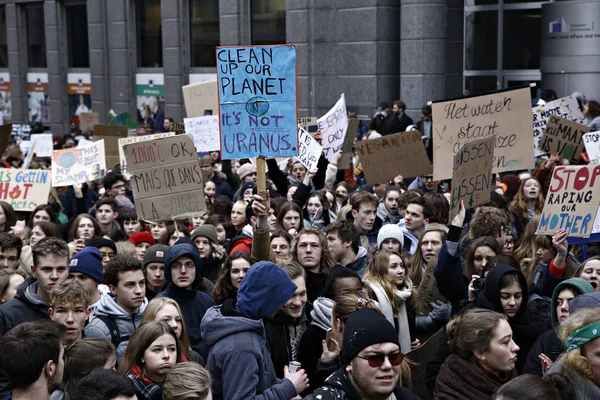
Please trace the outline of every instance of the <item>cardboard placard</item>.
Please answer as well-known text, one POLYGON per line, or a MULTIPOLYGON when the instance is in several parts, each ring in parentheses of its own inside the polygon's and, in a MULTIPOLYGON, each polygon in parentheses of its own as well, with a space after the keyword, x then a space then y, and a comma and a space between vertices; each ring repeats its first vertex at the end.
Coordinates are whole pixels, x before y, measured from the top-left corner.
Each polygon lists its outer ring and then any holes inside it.
POLYGON ((176 136, 153 140, 154 141, 128 144, 123 147, 131 175, 130 183, 134 194, 136 210, 141 219, 153 221, 168 220, 206 210, 202 179, 202 174, 192 137, 188 135, 176 135, 176 136))
POLYGON ((296 47, 291 45, 272 45, 274 46, 232 47, 217 47, 217 63, 221 142, 221 159, 298 156, 297 134, 296 79, 296 47))
POLYGON ((6 149, 11 138, 12 130, 12 124, 6 124, 0 126, 0 157, 2 157, 6 149))
POLYGON ((558 153, 572 164, 578 164, 581 154, 585 148, 583 141, 583 135, 591 130, 588 127, 557 116, 551 116, 548 120, 544 134, 539 144, 539 150, 545 154, 553 154, 558 153))
POLYGON ((590 132, 584 135, 583 139, 586 151, 590 160, 590 164, 595 165, 600 165, 600 131, 596 131, 594 132, 590 132))
POLYGON ((33 144, 35 141, 35 153, 37 157, 51 157, 54 149, 53 136, 50 132, 47 134, 31 134, 30 138, 30 142, 33 144))
POLYGON ((32 211, 39 205, 48 203, 48 198, 51 186, 51 176, 50 171, 46 170, 10 169, 0 169, 0 199, 9 203, 17 211, 32 211))
POLYGON ((493 173, 533 168, 534 151, 531 145, 532 135, 532 118, 529 111, 531 102, 530 87, 518 89, 503 91, 497 93, 447 101, 432 103, 433 136, 434 134, 433 151, 434 180, 451 179, 453 156, 465 142, 490 136, 496 136, 496 147, 494 152, 493 173))
POLYGON ((548 191, 545 204, 536 233, 543 235, 553 235, 560 229, 566 229, 569 237, 581 237, 585 238, 590 237, 600 202, 600 166, 589 165, 585 166, 568 166, 556 166, 552 173, 552 179, 548 191))
POLYGON ((345 95, 343 93, 334 106, 323 116, 318 119, 318 128, 321 132, 322 136, 322 143, 324 155, 330 163, 335 159, 337 153, 342 147, 346 133, 348 129, 348 119, 345 99, 345 95))
POLYGON ((349 118, 348 127, 344 141, 342 145, 342 155, 338 163, 338 169, 345 169, 349 168, 352 164, 352 150, 355 138, 356 138, 356 131, 360 122, 357 118, 349 118))
POLYGON ((539 150, 539 143, 545 131, 548 119, 552 116, 561 117, 580 124, 584 123, 583 116, 579 107, 576 97, 571 95, 546 103, 542 105, 538 105, 532 108, 533 122, 533 133, 535 157, 539 157, 545 153, 539 150))
POLYGON ((187 117, 190 118, 208 115, 218 115, 218 105, 217 80, 212 80, 184 86, 182 88, 187 117))
POLYGON ((465 143, 461 148, 454 156, 451 199, 449 215, 449 224, 459 212, 461 201, 463 201, 466 209, 472 208, 487 202, 490 198, 490 194, 492 179, 492 172, 493 156, 495 144, 495 137, 491 136, 483 139, 479 139, 471 142, 465 143))
POLYGON ((299 118, 298 119, 298 125, 299 125, 305 130, 310 133, 315 132, 316 132, 318 125, 318 118, 316 117, 301 117, 299 118))
POLYGON ((309 172, 316 168, 322 151, 322 146, 304 129, 298 124, 299 149, 298 160, 306 167, 309 172))
POLYGON ((173 132, 178 135, 180 134, 184 134, 185 132, 185 125, 182 123, 176 123, 174 122, 170 124, 170 131, 173 132))
POLYGON ((100 124, 100 118, 99 113, 95 112, 84 112, 79 114, 80 121, 79 126, 82 132, 93 131, 94 126, 100 124))
POLYGON ((413 131, 388 135, 377 139, 357 142, 356 147, 367 181, 372 184, 383 183, 392 180, 395 176, 400 175, 407 178, 431 174, 433 170, 432 166, 427 156, 425 148, 422 141, 420 132, 413 130, 413 131))
POLYGON ((99 140, 89 145, 85 146, 54 151, 52 155, 52 187, 66 186, 92 181, 103 177, 106 172, 105 149, 105 144, 104 140, 99 140))
POLYGON ((121 168, 121 172, 126 179, 130 179, 130 174, 128 170, 128 166, 124 151, 124 146, 129 144, 145 142, 163 138, 175 136, 175 132, 166 132, 164 133, 159 133, 151 135, 137 136, 131 136, 124 138, 118 140, 119 154, 119 161, 121 168))
POLYGON ((191 118, 184 118, 185 132, 192 135, 197 152, 220 151, 219 117, 215 115, 212 116, 207 116, 191 118))
POLYGON ((119 158, 119 146, 118 139, 128 137, 128 127, 123 125, 94 125, 94 136, 99 139, 104 139, 105 143, 106 161, 106 165, 110 170, 120 163, 119 158))

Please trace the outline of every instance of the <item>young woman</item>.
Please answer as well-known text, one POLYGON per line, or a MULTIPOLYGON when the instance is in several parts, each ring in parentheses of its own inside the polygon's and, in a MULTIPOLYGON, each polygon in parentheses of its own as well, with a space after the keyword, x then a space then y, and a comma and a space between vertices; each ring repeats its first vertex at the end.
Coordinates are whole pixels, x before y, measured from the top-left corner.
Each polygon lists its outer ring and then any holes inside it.
POLYGON ((72 256, 76 254, 85 247, 85 242, 92 238, 101 236, 102 232, 100 224, 94 217, 89 214, 79 214, 74 220, 69 230, 68 234, 69 248, 72 256))
POLYGON ((576 396, 572 386, 566 378, 559 374, 552 374, 543 378, 532 375, 522 375, 511 380, 496 391, 493 397, 494 400, 547 400, 551 399, 556 400, 575 400, 576 396))
POLYGON ((273 253, 278 264, 279 263, 291 260, 291 244, 293 237, 287 231, 281 230, 277 230, 271 234, 270 239, 270 245, 273 253))
POLYGON ((206 369, 199 365, 194 363, 182 363, 174 366, 168 374, 163 387, 163 400, 208 400, 212 399, 211 386, 211 378, 210 374, 206 369))
POLYGON ((17 220, 17 216, 13 208, 9 203, 4 201, 0 201, 0 232, 10 232, 11 228, 16 224, 17 220))
POLYGON ((204 191, 205 197, 208 203, 212 203, 213 202, 216 195, 216 186, 214 182, 209 180, 205 183, 204 187, 204 191))
POLYGON ((31 273, 30 268, 33 264, 32 247, 42 239, 46 237, 51 237, 62 238, 58 225, 51 222, 35 222, 29 234, 29 245, 23 245, 19 262, 21 267, 28 273, 31 273))
POLYGON ((304 226, 302 216, 302 211, 296 203, 292 202, 286 202, 281 206, 277 220, 278 227, 284 230, 294 237, 304 226))
POLYGON ((20 285, 23 283, 27 276, 23 271, 17 270, 2 269, 0 272, 0 304, 3 304, 13 299, 20 285))
POLYGON ((530 177, 522 181, 519 191, 516 197, 513 201, 510 208, 514 218, 517 234, 520 236, 526 228, 530 220, 536 215, 540 215, 543 209, 545 201, 543 194, 541 191, 541 186, 537 179, 533 177, 530 177))
POLYGON ((125 208, 125 209, 119 211, 118 215, 117 220, 120 225, 123 232, 129 237, 136 233, 144 230, 144 226, 143 222, 139 220, 137 213, 134 209, 125 208))
POLYGON ((589 258, 580 264, 575 274, 576 277, 579 277, 587 281, 593 286, 596 292, 600 291, 600 256, 595 256, 590 258, 589 258))
POLYGON ((156 242, 160 242, 165 239, 168 240, 168 228, 174 223, 171 221, 159 221, 155 222, 152 222, 150 231, 156 242))
POLYGON ((222 266, 225 260, 226 253, 223 247, 219 245, 216 231, 213 226, 204 224, 194 230, 191 235, 191 238, 194 242, 198 250, 202 264, 203 277, 214 283, 218 277, 222 266))
POLYGON ((398 200, 399 200, 401 193, 400 188, 394 186, 390 186, 386 188, 385 194, 383 200, 379 204, 377 210, 377 216, 382 220, 384 225, 387 224, 398 224, 402 218, 402 214, 400 212, 398 200))
POLYGON ((329 225, 331 222, 335 220, 335 216, 329 210, 329 203, 325 195, 322 191, 317 191, 310 194, 307 199, 303 212, 304 226, 313 226, 318 228, 322 231, 324 231, 324 227, 329 225))
POLYGON ((420 236, 416 252, 412 260, 409 270, 410 271, 409 275, 416 289, 418 289, 422 281, 425 277, 427 268, 429 261, 438 256, 446 239, 446 233, 444 230, 436 229, 426 229, 420 236))
POLYGON ((531 262, 535 264, 534 260, 536 251, 535 244, 535 240, 537 236, 535 233, 537 229, 541 216, 536 214, 530 221, 523 234, 519 236, 518 243, 513 253, 513 255, 519 262, 523 270, 526 270, 531 262))
POLYGON ((232 238, 240 234, 245 226, 249 223, 246 216, 246 211, 247 203, 242 200, 238 200, 233 206, 231 210, 231 223, 233 227, 233 231, 230 238, 232 238))
POLYGON ((167 235, 168 241, 167 239, 166 243, 160 243, 167 245, 171 247, 180 239, 184 237, 190 237, 190 235, 189 231, 186 226, 180 226, 176 231, 175 226, 174 224, 168 228, 168 232, 167 235))
POLYGON ((180 343, 174 330, 164 322, 150 321, 140 325, 132 335, 126 350, 119 372, 131 379, 136 387, 138 399, 143 400, 149 400, 160 399, 162 395, 162 385, 166 376, 173 366, 182 361, 182 355, 180 343))
POLYGON ((591 100, 585 105, 584 110, 585 122, 587 126, 591 128, 591 131, 596 131, 600 130, 600 105, 597 101, 591 100))
POLYGON ((344 200, 352 191, 352 187, 346 181, 343 181, 336 183, 333 189, 335 194, 336 201, 333 208, 336 213, 339 213, 344 204, 344 200))
POLYGON ((373 298, 379 302, 379 308, 389 322, 396 327, 402 353, 406 354, 411 351, 411 347, 419 346, 419 341, 415 338, 414 313, 415 302, 413 295, 413 285, 406 271, 407 259, 398 253, 382 250, 375 254, 373 259, 369 264, 363 280, 373 294, 373 298))
POLYGON ((212 296, 216 304, 221 304, 228 299, 237 299, 237 291, 245 275, 252 265, 250 256, 248 253, 240 251, 232 254, 226 259, 218 279, 216 281, 212 296))
POLYGON ((30 231, 36 222, 50 222, 58 224, 58 218, 55 211, 54 207, 48 204, 43 204, 36 207, 31 213, 28 219, 27 223, 27 227, 30 231))
POLYGON ((404 243, 404 235, 401 229, 397 225, 393 224, 388 224, 382 226, 379 231, 377 237, 378 249, 382 249, 386 250, 393 251, 400 253, 402 250, 404 243))
POLYGON ((494 392, 506 382, 517 375, 515 368, 519 347, 513 339, 513 333, 505 315, 488 310, 474 309, 456 317, 449 323, 447 328, 452 354, 443 364, 436 381, 436 398, 442 400, 491 400, 494 392))
POLYGON ((142 323, 150 321, 165 322, 174 330, 181 344, 182 360, 187 361, 191 360, 204 366, 204 361, 200 355, 191 348, 187 331, 179 305, 175 300, 165 297, 156 298, 149 302, 143 314, 142 323))

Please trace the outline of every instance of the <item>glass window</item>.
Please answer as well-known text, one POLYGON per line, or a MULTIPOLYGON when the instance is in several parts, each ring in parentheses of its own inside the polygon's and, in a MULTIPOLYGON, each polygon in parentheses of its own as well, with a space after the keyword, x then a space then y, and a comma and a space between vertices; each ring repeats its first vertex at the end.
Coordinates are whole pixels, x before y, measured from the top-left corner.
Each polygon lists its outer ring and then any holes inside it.
POLYGON ((28 60, 28 66, 31 68, 46 68, 47 64, 46 57, 45 32, 45 28, 43 4, 32 4, 24 6, 26 25, 28 60))
POLYGON ((497 70, 497 48, 498 26, 498 11, 484 11, 482 12, 471 12, 466 14, 465 43, 465 70, 497 70))
POLYGON ((216 52, 215 47, 220 45, 219 18, 219 0, 190 0, 190 26, 191 48, 191 67, 216 67, 216 52))
POLYGON ((540 54, 541 34, 542 30, 541 23, 541 9, 532 9, 528 10, 507 10, 504 12, 503 57, 503 69, 540 69, 540 54))
POLYGON ((496 75, 491 76, 469 76, 465 77, 465 89, 469 95, 473 95, 486 92, 492 91, 497 89, 497 82, 496 75))
POLYGON ((274 44, 282 44, 286 43, 286 4, 285 0, 251 0, 251 42, 253 45, 274 44))
POLYGON ((66 6, 67 37, 68 49, 68 68, 89 68, 89 45, 88 36, 87 13, 87 9, 85 4, 66 6))
POLYGON ((5 6, 1 6, 0 9, 0 68, 8 68, 8 58, 7 37, 6 14, 5 6))
POLYGON ((136 26, 137 48, 137 67, 162 67, 163 63, 162 42, 162 26, 160 0, 136 0, 136 26))

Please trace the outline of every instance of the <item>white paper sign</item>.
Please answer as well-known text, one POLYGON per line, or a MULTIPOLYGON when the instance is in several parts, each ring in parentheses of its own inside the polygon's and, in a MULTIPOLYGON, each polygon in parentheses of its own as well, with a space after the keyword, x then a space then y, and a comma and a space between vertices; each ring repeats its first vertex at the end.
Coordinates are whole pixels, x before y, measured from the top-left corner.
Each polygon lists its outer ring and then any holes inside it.
POLYGON ((25 155, 29 154, 30 149, 32 145, 32 141, 26 140, 24 140, 19 143, 19 146, 21 150, 25 155))
POLYGON ((86 146, 78 147, 54 151, 52 155, 52 187, 66 186, 70 186, 77 183, 83 183, 95 180, 103 177, 106 172, 106 162, 104 140, 100 140, 86 146))
POLYGON ((329 112, 317 120, 318 128, 322 134, 322 139, 323 151, 328 161, 331 162, 335 159, 335 155, 342 147, 348 126, 348 119, 344 93, 342 94, 339 100, 329 112))
POLYGON ((590 132, 583 135, 583 139, 586 151, 588 155, 591 164, 600 165, 600 131, 596 131, 594 132, 590 132))
POLYGON ((32 134, 30 139, 32 143, 36 141, 35 148, 35 152, 38 157, 51 157, 53 150, 53 134, 32 134))
POLYGON ((298 160, 307 168, 308 172, 317 168, 318 161, 323 150, 323 148, 310 134, 299 125, 298 126, 299 145, 299 149, 298 160))
POLYGON ((584 124, 583 116, 579 107, 576 97, 572 96, 567 96, 532 108, 533 122, 534 156, 538 157, 544 154, 538 150, 539 142, 543 135, 549 118, 554 115, 567 119, 580 124, 584 124))
POLYGON ((184 118, 185 132, 192 135, 197 152, 201 152, 216 151, 220 150, 219 118, 217 114, 212 116, 204 116, 192 118, 184 118))

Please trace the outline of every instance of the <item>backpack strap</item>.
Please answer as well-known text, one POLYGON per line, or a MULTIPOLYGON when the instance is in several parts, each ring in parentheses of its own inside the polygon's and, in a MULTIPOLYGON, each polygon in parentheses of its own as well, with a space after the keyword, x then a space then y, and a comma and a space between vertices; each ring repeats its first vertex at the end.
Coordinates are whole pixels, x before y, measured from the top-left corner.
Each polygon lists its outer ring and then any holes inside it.
POLYGON ((111 341, 116 349, 121 341, 118 325, 114 319, 107 316, 102 315, 102 316, 97 315, 95 318, 100 319, 107 327, 109 331, 111 337, 111 341))

